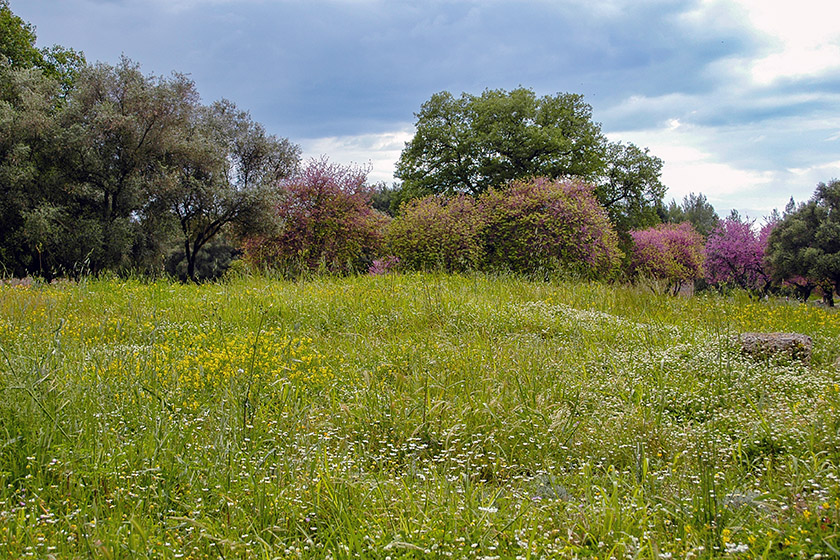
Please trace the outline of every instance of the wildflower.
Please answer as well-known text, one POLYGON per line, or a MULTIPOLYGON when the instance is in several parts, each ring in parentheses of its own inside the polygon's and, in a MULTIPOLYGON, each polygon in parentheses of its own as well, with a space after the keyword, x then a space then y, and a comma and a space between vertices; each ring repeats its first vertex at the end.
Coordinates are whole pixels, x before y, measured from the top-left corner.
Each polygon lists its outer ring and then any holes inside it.
POLYGON ((741 553, 749 551, 749 545, 742 543, 726 543, 725 547, 727 553, 741 553))

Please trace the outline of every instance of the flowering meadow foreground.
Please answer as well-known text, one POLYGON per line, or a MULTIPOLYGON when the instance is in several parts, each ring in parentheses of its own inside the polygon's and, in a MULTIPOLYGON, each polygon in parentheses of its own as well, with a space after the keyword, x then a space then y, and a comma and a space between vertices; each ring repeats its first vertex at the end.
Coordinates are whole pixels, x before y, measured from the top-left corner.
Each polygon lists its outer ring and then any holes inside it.
POLYGON ((0 286, 0 556, 11 558, 574 558, 834 558, 840 555, 840 375, 834 363, 840 354, 840 318, 834 310, 776 300, 760 302, 739 296, 662 297, 640 287, 482 276, 388 275, 289 282, 244 277, 202 286, 102 279, 43 286, 0 286), (794 331, 814 337, 812 364, 754 360, 741 355, 730 337, 744 331, 794 331))

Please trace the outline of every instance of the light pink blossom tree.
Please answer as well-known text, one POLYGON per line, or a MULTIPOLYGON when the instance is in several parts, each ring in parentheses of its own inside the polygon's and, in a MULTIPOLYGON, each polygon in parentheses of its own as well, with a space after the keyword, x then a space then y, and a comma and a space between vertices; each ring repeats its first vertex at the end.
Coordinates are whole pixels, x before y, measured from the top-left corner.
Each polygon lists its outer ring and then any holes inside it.
POLYGON ((701 276, 704 257, 704 245, 702 237, 688 221, 680 224, 662 224, 643 230, 630 231, 634 245, 631 259, 633 271, 640 276, 665 280, 675 295, 685 282, 701 276))

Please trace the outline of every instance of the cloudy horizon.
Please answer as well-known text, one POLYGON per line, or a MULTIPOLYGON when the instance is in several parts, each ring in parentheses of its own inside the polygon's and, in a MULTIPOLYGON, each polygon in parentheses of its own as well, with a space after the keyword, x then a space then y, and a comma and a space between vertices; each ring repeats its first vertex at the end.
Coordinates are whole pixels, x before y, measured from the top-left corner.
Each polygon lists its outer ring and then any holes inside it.
POLYGON ((838 2, 804 0, 794 4, 778 0, 611 1, 594 4, 580 0, 432 0, 423 3, 376 0, 10 0, 12 11, 36 27, 39 47, 57 44, 83 51, 89 60, 115 63, 122 54, 139 63, 145 73, 183 72, 193 79, 206 102, 227 97, 266 126, 268 131, 300 144, 306 156, 326 155, 338 162, 369 166, 369 180, 390 182, 401 148, 413 135, 414 112, 437 91, 480 93, 485 89, 528 87, 540 95, 568 92, 583 94, 610 140, 635 143, 663 159, 667 201, 702 191, 722 216, 732 208, 758 219, 785 205, 790 197, 802 202, 811 196, 817 183, 840 177, 840 29, 835 29, 840 13, 838 2))

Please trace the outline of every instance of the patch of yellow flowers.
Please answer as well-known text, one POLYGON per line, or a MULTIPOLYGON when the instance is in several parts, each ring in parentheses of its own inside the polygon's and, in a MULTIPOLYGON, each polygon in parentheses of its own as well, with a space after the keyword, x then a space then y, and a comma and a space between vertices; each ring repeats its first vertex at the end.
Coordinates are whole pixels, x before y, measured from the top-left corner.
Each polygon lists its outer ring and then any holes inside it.
POLYGON ((117 348, 108 355, 89 361, 83 377, 126 381, 132 378, 143 388, 165 397, 168 402, 183 409, 196 410, 208 399, 217 398, 228 389, 242 391, 244 387, 264 387, 287 383, 313 388, 323 387, 333 379, 333 372, 320 353, 311 346, 312 340, 306 337, 292 337, 277 329, 268 329, 258 334, 247 332, 224 333, 219 331, 207 333, 173 328, 160 333, 151 345, 117 348))

